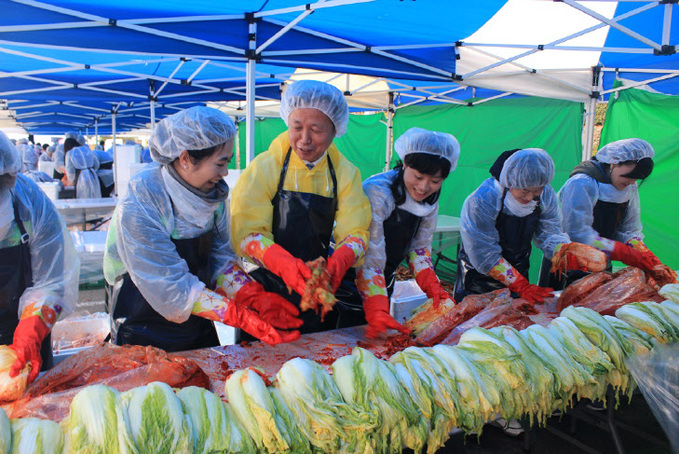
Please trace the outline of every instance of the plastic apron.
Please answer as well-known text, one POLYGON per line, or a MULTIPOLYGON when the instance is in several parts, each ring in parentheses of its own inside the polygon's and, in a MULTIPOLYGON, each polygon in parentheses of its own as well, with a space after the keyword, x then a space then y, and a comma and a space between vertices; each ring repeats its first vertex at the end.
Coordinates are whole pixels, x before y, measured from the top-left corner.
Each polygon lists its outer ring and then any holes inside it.
POLYGON ((397 207, 396 207, 390 215, 383 223, 383 228, 385 240, 386 262, 384 273, 385 278, 387 282, 387 290, 389 297, 393 293, 395 278, 395 271, 407 256, 410 245, 418 230, 422 218, 397 207))
MULTIPOLYGON (((170 352, 218 346, 219 342, 214 325, 211 321, 192 314, 188 320, 182 323, 171 322, 154 310, 142 295, 127 272, 112 287, 107 284, 107 311, 110 315, 112 341, 118 345, 151 345, 170 352)), ((189 239, 171 239, 177 249, 179 256, 187 262, 190 272, 198 277, 203 282, 208 284, 209 255, 212 243, 212 230, 198 237, 189 239)))
MULTIPOLYGON (((598 200, 593 208, 593 220, 592 227, 602 238, 614 239, 616 233, 627 212, 629 202, 617 203, 598 200)), ((548 286, 556 290, 561 290, 577 280, 592 273, 576 270, 572 271, 568 271, 558 278, 556 274, 550 272, 552 262, 543 258, 543 261, 540 276, 540 285, 548 286), (543 277, 548 275, 548 281, 543 277)), ((601 176, 598 175, 594 177, 598 182, 605 183, 611 183, 605 176, 605 173, 597 163, 596 165, 601 172, 601 176)), ((606 271, 612 271, 612 265, 608 259, 606 271)))
MULTIPOLYGON (((0 344, 9 345, 13 343, 13 336, 19 321, 18 315, 19 301, 24 291, 33 284, 30 251, 28 243, 29 237, 19 216, 17 200, 12 196, 14 218, 21 235, 21 242, 16 246, 1 249, 0 258, 0 344)), ((51 334, 48 334, 41 346, 42 370, 50 369, 53 365, 51 341, 51 334)))
MULTIPOLYGON (((539 224, 540 215, 542 210, 539 203, 532 213, 524 217, 503 213, 504 200, 508 190, 504 189, 502 203, 495 225, 499 235, 499 243, 502 249, 502 257, 506 260, 524 276, 528 276, 533 236, 539 224)), ((505 285, 488 275, 482 274, 475 269, 464 249, 465 245, 461 244, 458 254, 457 277, 455 288, 455 300, 460 301, 468 294, 479 294, 505 288, 505 285)))
MULTIPOLYGON (((310 193, 283 190, 292 149, 289 148, 279 176, 278 190, 272 201, 273 211, 272 233, 274 242, 283 248, 293 256, 306 262, 322 256, 327 259, 337 206, 337 183, 334 168, 328 154, 327 161, 333 184, 333 198, 310 193)), ((264 286, 265 290, 279 294, 299 307, 301 296, 293 292, 289 292, 285 283, 280 277, 262 267, 248 273, 264 286)), ((303 323, 300 333, 311 333, 337 328, 338 310, 334 310, 325 315, 324 322, 314 311, 309 310, 299 313, 303 323)))

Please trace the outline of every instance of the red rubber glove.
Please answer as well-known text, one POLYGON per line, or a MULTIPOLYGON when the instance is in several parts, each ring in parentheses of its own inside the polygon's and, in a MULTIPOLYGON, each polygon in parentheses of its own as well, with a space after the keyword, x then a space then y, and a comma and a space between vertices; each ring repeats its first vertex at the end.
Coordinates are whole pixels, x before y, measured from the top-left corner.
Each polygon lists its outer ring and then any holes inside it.
POLYGON ((615 260, 620 261, 629 266, 639 268, 645 271, 651 271, 655 265, 655 262, 644 252, 639 251, 625 244, 615 241, 614 250, 610 253, 611 260, 615 260))
POLYGON ((450 295, 442 287, 434 271, 430 268, 426 268, 416 274, 415 279, 418 285, 427 295, 427 297, 433 299, 433 305, 435 308, 439 306, 441 300, 452 299, 450 295))
POLYGON ((265 291, 261 285, 253 280, 243 286, 235 295, 235 299, 236 303, 248 308, 255 310, 264 321, 279 329, 291 329, 298 328, 304 323, 299 317, 299 311, 297 307, 278 294, 265 291))
POLYGON ((293 256, 282 247, 276 244, 274 244, 267 248, 262 258, 263 262, 267 269, 283 279, 286 285, 287 285, 299 294, 303 296, 306 285, 306 281, 311 278, 311 271, 307 265, 301 260, 293 256))
POLYGON ((376 337, 388 329, 394 329, 399 331, 404 334, 410 334, 410 330, 399 323, 389 314, 389 301, 387 296, 383 295, 376 295, 366 298, 363 304, 366 319, 368 323, 368 327, 366 333, 367 337, 372 338, 376 337))
POLYGON ((37 314, 20 320, 15 330, 13 338, 13 342, 9 347, 13 349, 17 354, 17 358, 10 370, 9 374, 11 378, 16 377, 28 362, 32 366, 27 379, 29 383, 36 379, 40 371, 42 360, 40 352, 42 342, 51 330, 37 314))
POLYGON ((336 249, 328 259, 327 264, 327 270, 330 275, 330 281, 333 295, 336 292, 349 268, 355 263, 356 259, 355 253, 350 247, 345 244, 336 249))
POLYGON ((256 313, 252 310, 246 307, 232 301, 227 304, 224 316, 221 321, 228 325, 240 328, 253 336, 270 345, 275 345, 279 343, 291 342, 300 338, 300 331, 279 331, 270 324, 265 321, 256 313))
POLYGON ((553 297, 553 288, 546 288, 530 284, 523 276, 519 274, 515 282, 508 286, 509 290, 520 295, 520 297, 531 303, 543 303, 545 298, 553 297))

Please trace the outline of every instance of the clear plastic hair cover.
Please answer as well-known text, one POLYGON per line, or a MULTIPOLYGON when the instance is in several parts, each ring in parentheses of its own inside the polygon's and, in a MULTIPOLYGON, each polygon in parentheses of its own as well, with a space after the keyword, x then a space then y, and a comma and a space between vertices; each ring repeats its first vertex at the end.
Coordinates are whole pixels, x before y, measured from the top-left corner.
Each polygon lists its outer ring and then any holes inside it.
POLYGON ((553 160, 544 150, 536 148, 528 148, 519 151, 510 156, 504 164, 500 177, 500 183, 503 187, 511 189, 517 188, 521 189, 543 187, 547 186, 552 180, 555 172, 555 168, 553 160))
POLYGON ((311 80, 302 80, 289 85, 282 97, 281 101, 280 114, 286 125, 288 125, 288 119, 290 114, 295 110, 301 108, 313 108, 319 110, 329 117, 335 127, 335 137, 339 137, 346 133, 349 116, 349 109, 345 98, 341 91, 335 87, 323 82, 311 80))
POLYGON ((460 150, 460 146, 456 138, 451 134, 435 131, 431 131, 420 128, 414 127, 409 129, 397 139, 394 145, 395 149, 401 160, 404 160, 407 155, 414 153, 424 153, 442 157, 450 161, 451 165, 451 172, 455 169, 459 158, 460 150))
POLYGON ((197 106, 179 112, 160 121, 154 129, 149 141, 150 150, 153 160, 162 164, 170 163, 180 156, 184 150, 201 150, 225 143, 236 136, 236 126, 229 116, 217 109, 201 106, 197 106))

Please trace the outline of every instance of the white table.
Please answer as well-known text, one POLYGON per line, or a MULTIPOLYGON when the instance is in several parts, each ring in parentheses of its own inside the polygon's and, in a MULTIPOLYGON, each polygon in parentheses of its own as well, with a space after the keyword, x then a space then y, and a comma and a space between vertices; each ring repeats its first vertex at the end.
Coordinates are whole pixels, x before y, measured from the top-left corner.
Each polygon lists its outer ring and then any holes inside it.
POLYGON ((445 250, 458 245, 460 240, 460 218, 447 215, 438 215, 437 223, 432 244, 432 256, 439 254, 445 250))
POLYGON ((63 199, 55 200, 54 205, 64 218, 67 225, 82 224, 85 230, 86 223, 98 219, 111 216, 114 210, 118 200, 117 198, 91 198, 87 199, 63 199))

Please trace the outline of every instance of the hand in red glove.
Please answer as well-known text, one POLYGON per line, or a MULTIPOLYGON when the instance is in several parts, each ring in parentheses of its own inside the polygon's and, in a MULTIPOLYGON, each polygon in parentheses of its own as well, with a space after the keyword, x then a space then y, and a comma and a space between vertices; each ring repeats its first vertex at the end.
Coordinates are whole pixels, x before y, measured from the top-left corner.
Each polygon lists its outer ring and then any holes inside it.
POLYGON ((356 260, 355 252, 348 245, 344 244, 334 251, 327 261, 327 270, 330 275, 330 281, 333 295, 336 292, 349 268, 353 265, 356 260))
POLYGON ((293 256, 282 247, 276 244, 274 244, 267 248, 262 258, 263 262, 267 269, 283 279, 286 285, 287 285, 299 294, 303 296, 306 285, 306 281, 311 278, 311 271, 307 265, 301 260, 293 256))
POLYGON ((430 268, 426 268, 416 274, 415 279, 418 285, 427 295, 427 297, 433 299, 433 306, 438 308, 441 300, 452 299, 450 295, 442 287, 434 271, 430 268))
POLYGON ((29 383, 36 379, 40 371, 42 360, 40 352, 42 342, 51 330, 37 314, 20 320, 15 330, 13 338, 13 343, 9 346, 17 353, 17 358, 11 368, 9 374, 13 378, 17 376, 28 362, 31 368, 28 378, 29 383))
POLYGON ((614 249, 610 255, 611 259, 614 260, 620 261, 629 266, 639 268, 645 271, 651 271, 655 265, 654 260, 649 257, 646 252, 642 252, 620 242, 615 241, 614 249))
POLYGON ((235 295, 235 299, 236 303, 256 311, 264 321, 279 329, 289 329, 298 328, 304 323, 299 317, 299 311, 297 307, 283 297, 275 293, 266 292, 260 283, 252 281, 243 286, 235 295))
POLYGON ((228 301, 224 316, 221 321, 228 325, 240 328, 253 336, 270 345, 275 345, 279 343, 291 342, 300 338, 300 331, 279 331, 252 310, 246 307, 232 301, 228 301))
POLYGON ((543 303, 545 298, 553 297, 553 288, 546 288, 530 284, 523 276, 519 274, 515 282, 508 286, 509 290, 515 293, 518 293, 520 297, 531 303, 543 303))
POLYGON ((410 330, 399 323, 389 314, 389 301, 387 296, 383 295, 375 295, 365 299, 363 304, 365 313, 365 317, 368 323, 368 328, 366 332, 367 337, 374 338, 388 329, 394 329, 399 331, 404 334, 410 334, 410 330))

